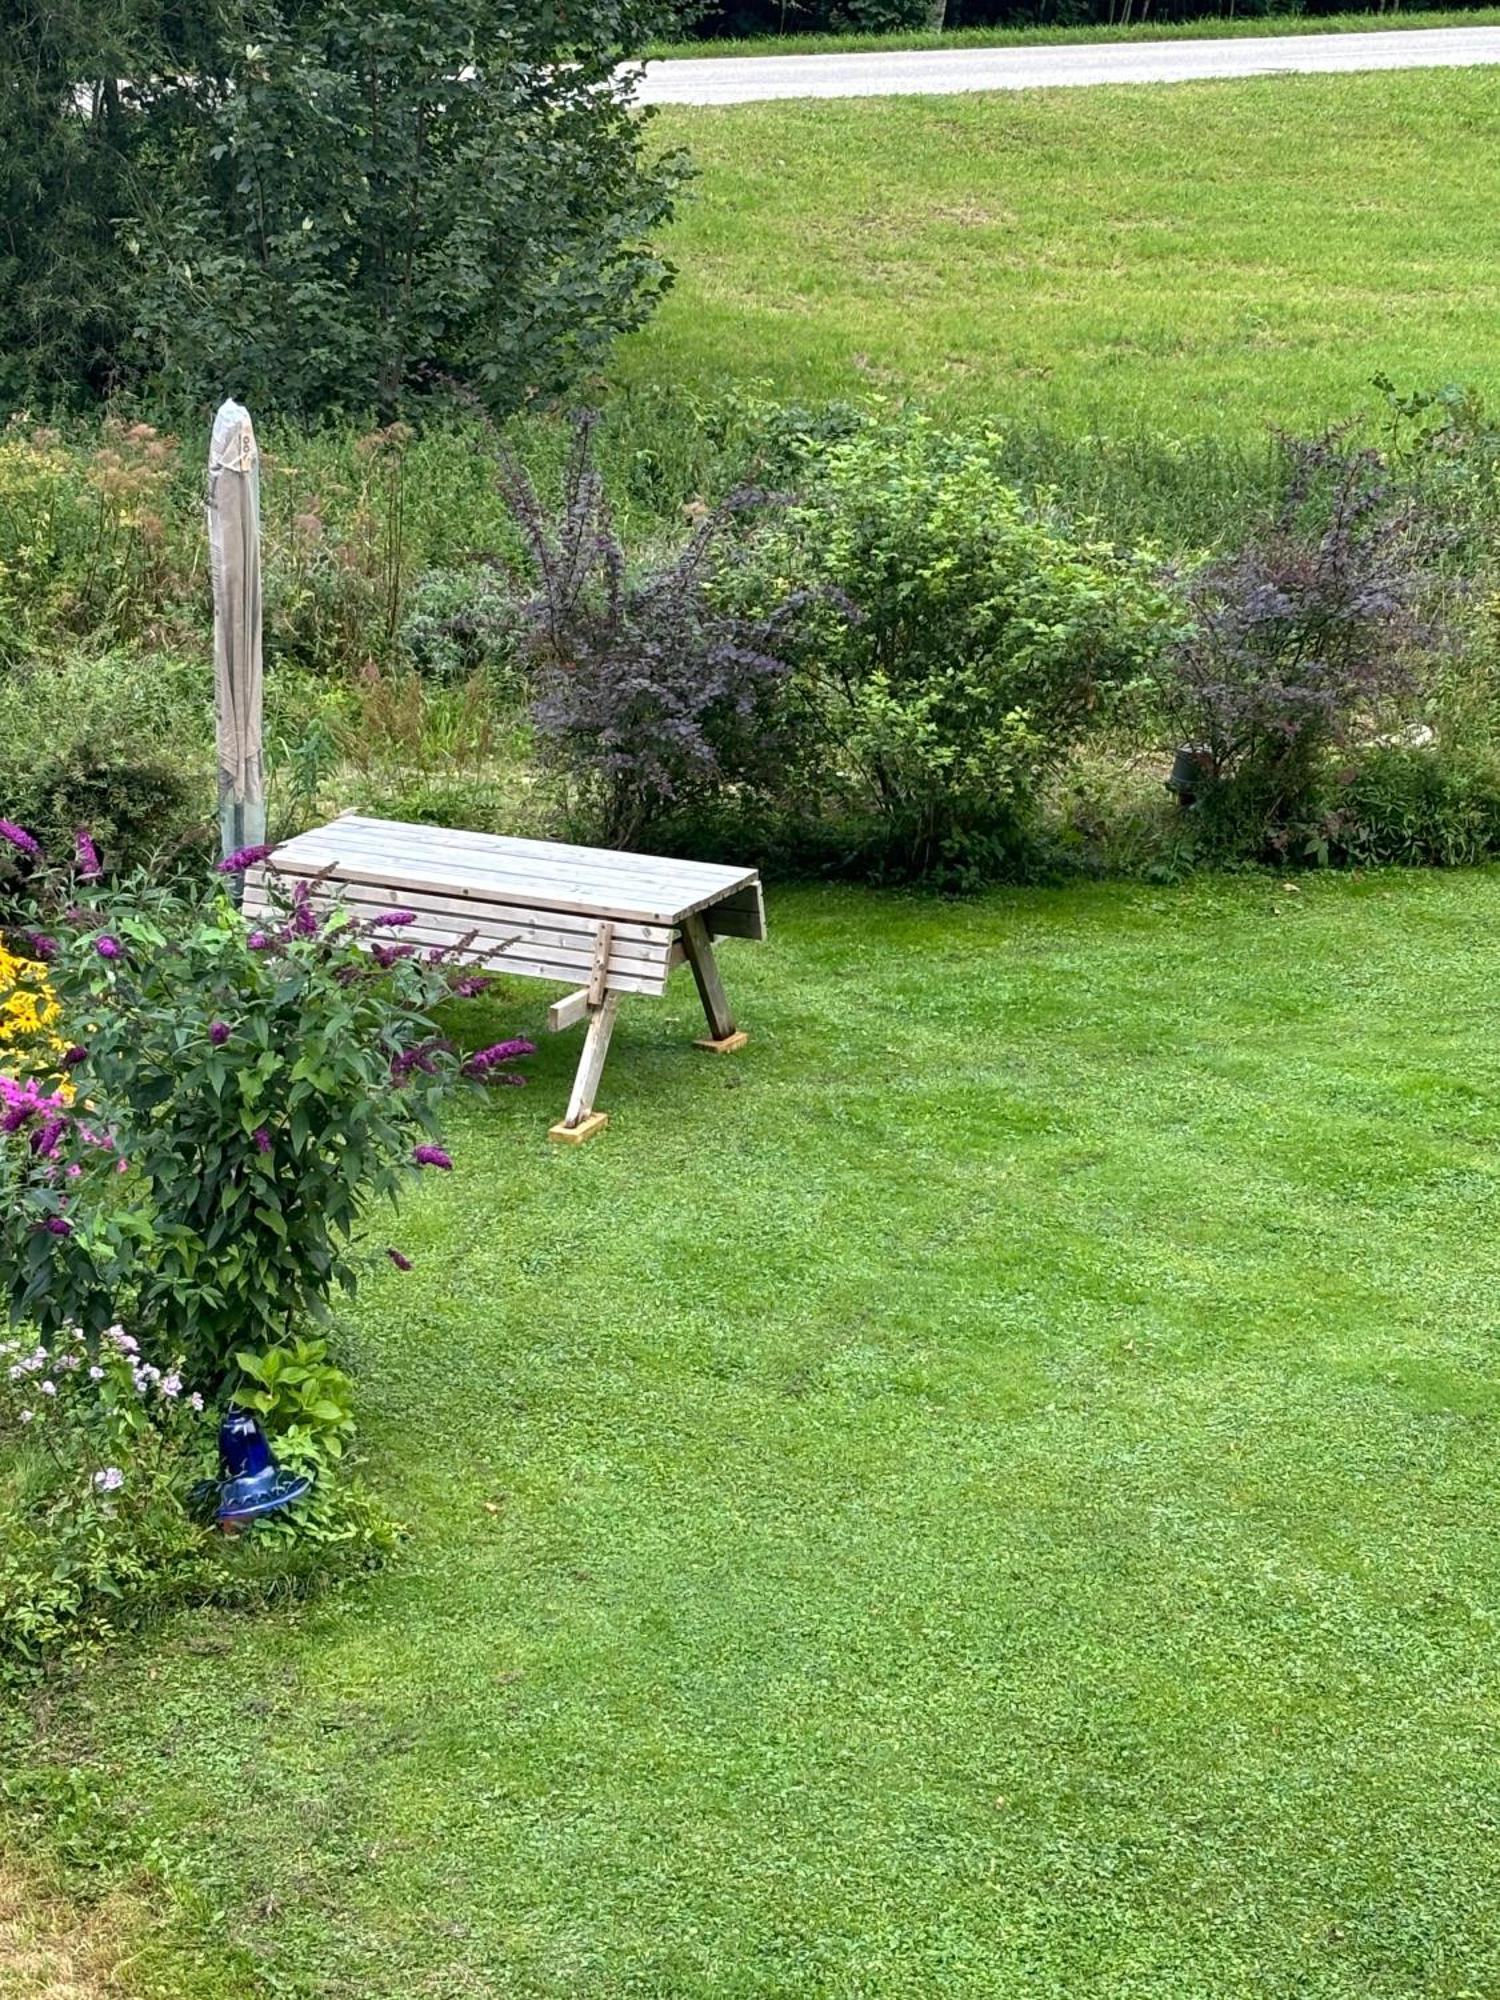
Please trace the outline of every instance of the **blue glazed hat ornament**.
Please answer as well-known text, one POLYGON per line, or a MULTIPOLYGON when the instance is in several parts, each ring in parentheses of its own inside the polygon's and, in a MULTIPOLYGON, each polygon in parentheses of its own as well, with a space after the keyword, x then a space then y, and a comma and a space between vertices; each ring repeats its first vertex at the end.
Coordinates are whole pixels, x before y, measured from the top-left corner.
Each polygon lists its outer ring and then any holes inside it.
POLYGON ((263 1428, 253 1414, 236 1406, 228 1407, 219 1430, 219 1450, 222 1479, 215 1516, 222 1527, 231 1530, 293 1504, 310 1489, 311 1477, 282 1471, 272 1453, 263 1428))

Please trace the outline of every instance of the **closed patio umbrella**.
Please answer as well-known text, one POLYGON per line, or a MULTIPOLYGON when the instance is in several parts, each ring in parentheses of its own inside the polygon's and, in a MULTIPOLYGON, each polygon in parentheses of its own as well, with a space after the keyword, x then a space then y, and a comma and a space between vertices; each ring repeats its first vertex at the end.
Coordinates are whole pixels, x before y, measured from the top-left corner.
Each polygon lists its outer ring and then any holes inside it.
POLYGON ((226 400, 216 413, 210 447, 207 508, 214 609, 215 691, 219 819, 223 856, 264 841, 266 824, 262 756, 262 627, 258 450, 249 413, 234 400, 226 400))

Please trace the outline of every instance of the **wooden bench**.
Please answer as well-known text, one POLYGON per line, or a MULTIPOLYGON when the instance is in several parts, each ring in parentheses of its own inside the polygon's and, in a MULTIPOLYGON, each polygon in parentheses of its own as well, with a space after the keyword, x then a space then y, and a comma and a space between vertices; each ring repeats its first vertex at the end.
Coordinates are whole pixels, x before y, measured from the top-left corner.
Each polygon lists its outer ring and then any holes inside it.
POLYGON ((548 1010, 547 1027, 555 1032, 586 1020, 584 1044, 567 1112, 551 1130, 552 1138, 579 1142, 608 1123, 594 1102, 622 994, 662 994, 672 969, 686 961, 693 973, 711 1032, 697 1046, 725 1053, 746 1043, 727 1002, 712 950, 716 937, 765 938, 763 893, 755 870, 374 819, 350 813, 279 845, 270 861, 247 872, 243 908, 249 917, 276 915, 275 878, 311 880, 315 902, 343 902, 359 914, 399 906, 417 915, 399 936, 422 947, 466 945, 465 962, 476 968, 576 983, 576 989, 548 1010))

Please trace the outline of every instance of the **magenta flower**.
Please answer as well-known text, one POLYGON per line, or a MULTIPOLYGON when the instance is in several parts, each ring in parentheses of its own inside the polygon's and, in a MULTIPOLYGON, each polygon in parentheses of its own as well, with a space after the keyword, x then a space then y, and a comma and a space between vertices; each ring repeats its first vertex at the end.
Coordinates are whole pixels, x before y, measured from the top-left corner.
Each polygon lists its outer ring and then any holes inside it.
POLYGON ((414 1070, 420 1069, 424 1074, 433 1075, 438 1071, 433 1057, 450 1045, 439 1037, 398 1051, 391 1058, 390 1069, 393 1080, 399 1083, 404 1082, 414 1070))
POLYGON ((209 1038, 212 1045, 220 1048, 228 1039, 231 1031, 227 1023, 216 1019, 209 1027, 209 1038))
POLYGON ((103 934, 96 940, 95 949, 99 956, 108 961, 117 960, 122 954, 122 947, 118 939, 109 934, 103 934))
POLYGON ((494 982, 493 975, 470 975, 459 979, 454 984, 452 990, 456 996, 464 998, 475 997, 486 991, 494 982))
POLYGON ((31 1151, 39 1158, 50 1158, 55 1155, 60 1141, 67 1128, 67 1119, 62 1116, 55 1116, 38 1127, 31 1135, 30 1142, 31 1151))
POLYGON ((217 865, 217 871, 226 874, 243 873, 268 857, 274 850, 274 843, 262 843, 248 846, 231 853, 217 865))
POLYGON ((75 831, 75 851, 77 871, 80 881, 95 882, 102 878, 103 870, 98 850, 88 830, 79 826, 75 831))
POLYGON ((371 955, 378 966, 384 969, 390 969, 398 960, 413 956, 415 947, 410 944, 390 945, 377 944, 372 947, 371 955))
POLYGON ((413 1268, 412 1262, 398 1250, 392 1247, 387 1247, 385 1254, 399 1271, 408 1272, 413 1268))
POLYGON ((45 1226, 47 1231, 55 1236, 62 1237, 69 1237, 73 1232, 73 1224, 66 1218, 59 1216, 52 1216, 47 1219, 45 1226))
POLYGON ((415 912, 403 909, 397 909, 379 913, 370 919, 367 928, 371 929, 384 928, 395 928, 412 924, 418 920, 415 912))
POLYGON ((463 1065, 464 1073, 473 1079, 495 1084, 521 1085, 525 1080, 517 1074, 503 1071, 502 1066, 519 1057, 534 1053, 534 1045, 525 1039, 514 1039, 495 1044, 472 1054, 463 1065))
POLYGON ((34 836, 10 820, 0 817, 0 837, 16 848, 30 859, 41 860, 42 851, 34 836))
POLYGON ((317 935, 321 927, 322 919, 312 903, 309 885, 304 881, 299 881, 294 887, 292 894, 292 915, 287 929, 291 935, 308 937, 317 935))
POLYGON ((435 1145, 423 1144, 414 1148, 413 1159, 418 1166, 429 1166, 448 1171, 452 1171, 453 1163, 447 1152, 435 1145))
POLYGON ((254 1131, 253 1136, 254 1144, 261 1155, 269 1154, 272 1148, 272 1143, 268 1131, 263 1127, 259 1127, 254 1131))
POLYGON ((271 941, 265 933, 259 930, 255 930, 250 933, 247 939, 247 947, 254 952, 268 948, 271 941))

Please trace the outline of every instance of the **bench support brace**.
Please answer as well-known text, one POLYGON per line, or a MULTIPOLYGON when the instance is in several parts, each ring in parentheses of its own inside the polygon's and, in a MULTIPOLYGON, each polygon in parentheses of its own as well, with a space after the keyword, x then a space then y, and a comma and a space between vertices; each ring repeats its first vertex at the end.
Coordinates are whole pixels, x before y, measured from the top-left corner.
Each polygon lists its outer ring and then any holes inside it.
POLYGON ((680 925, 681 940, 710 1029, 710 1034, 696 1044, 722 1054, 741 1047, 748 1041, 748 1035, 738 1030, 722 984, 707 928, 701 916, 689 916, 680 925))
POLYGON ((548 1129, 550 1138, 565 1143, 579 1143, 603 1129, 607 1122, 607 1114, 594 1110, 594 1101, 599 1085, 619 1004, 619 993, 606 991, 598 1003, 588 1005, 586 1030, 580 1060, 567 1110, 562 1121, 548 1129))

